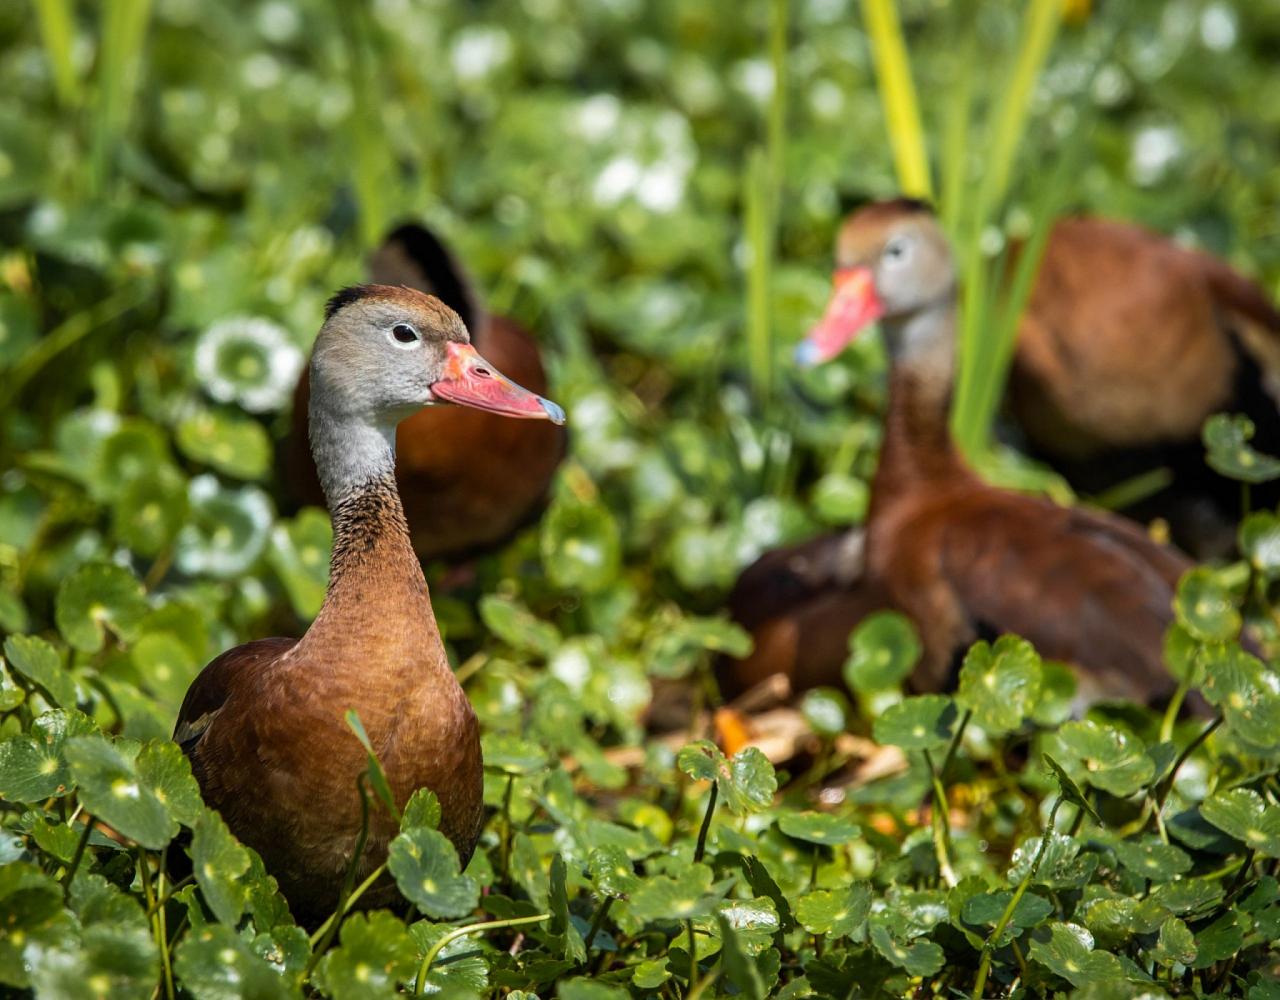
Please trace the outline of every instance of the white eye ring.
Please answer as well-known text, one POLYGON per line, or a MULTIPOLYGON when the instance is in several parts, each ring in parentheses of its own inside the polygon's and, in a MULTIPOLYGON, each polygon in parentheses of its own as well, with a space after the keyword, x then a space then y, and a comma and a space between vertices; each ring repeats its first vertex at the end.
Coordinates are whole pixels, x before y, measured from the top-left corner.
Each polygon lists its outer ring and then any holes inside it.
POLYGON ((896 263, 905 259, 908 255, 910 248, 910 242, 904 239, 893 239, 885 247, 883 253, 883 258, 888 261, 896 263))
POLYGON ((421 338, 417 330, 409 324, 400 322, 393 325, 387 333, 394 346, 403 349, 412 349, 421 345, 421 338))

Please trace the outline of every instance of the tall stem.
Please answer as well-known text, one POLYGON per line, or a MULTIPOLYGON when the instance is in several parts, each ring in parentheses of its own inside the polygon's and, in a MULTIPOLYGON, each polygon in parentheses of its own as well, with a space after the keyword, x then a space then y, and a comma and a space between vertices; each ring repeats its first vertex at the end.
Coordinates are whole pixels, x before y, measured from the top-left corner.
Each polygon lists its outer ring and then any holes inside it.
POLYGON ((1053 805, 1035 857, 1030 867, 1017 887, 1009 903, 1002 914, 993 932, 984 943, 979 967, 971 1000, 982 1000, 996 944, 1010 922, 1018 904, 1037 874, 1053 832, 1057 813, 1065 799, 1058 797, 1053 805))
POLYGON ((713 782, 711 788, 707 806, 697 840, 694 859, 695 864, 701 862, 705 853, 705 848, 712 817, 716 804, 718 792, 718 785, 713 782))
POLYGON ((362 771, 356 782, 361 804, 361 827, 344 880, 337 907, 334 912, 312 936, 311 943, 313 951, 302 976, 304 980, 310 975, 320 958, 331 943, 346 912, 353 890, 356 870, 363 855, 369 831, 369 798, 364 786, 367 775, 362 771))
POLYGON ((84 816, 85 823, 70 864, 62 880, 64 896, 69 894, 71 884, 82 860, 92 831, 93 818, 86 812, 84 816))

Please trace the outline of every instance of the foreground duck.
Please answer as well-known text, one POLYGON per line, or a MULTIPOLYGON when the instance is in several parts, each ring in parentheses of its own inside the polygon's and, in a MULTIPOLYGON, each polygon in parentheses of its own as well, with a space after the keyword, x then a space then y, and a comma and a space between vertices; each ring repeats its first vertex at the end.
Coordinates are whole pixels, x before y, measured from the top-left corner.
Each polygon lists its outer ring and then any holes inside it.
MULTIPOLYGON (((422 560, 459 559, 502 542, 539 510, 565 449, 565 430, 547 423, 513 422, 488 412, 458 408, 427 408, 407 418, 398 430, 397 478, 414 547, 422 560)), ((462 318, 478 351, 518 383, 538 393, 546 392, 546 376, 535 339, 511 319, 488 313, 463 265, 434 232, 414 222, 395 228, 371 257, 369 269, 373 282, 410 287, 436 296, 462 318)), ((295 493, 305 502, 318 503, 324 498, 307 440, 309 374, 302 373, 295 395, 289 471, 295 493)))
MULTIPOLYGON (((476 718, 446 659, 420 564, 411 545, 395 477, 396 425, 424 407, 450 403, 508 416, 564 422, 560 407, 510 382, 477 353, 459 316, 436 298, 406 288, 366 285, 343 290, 331 300, 311 359, 310 442, 334 528, 330 583, 322 609, 302 639, 268 638, 240 645, 213 660, 192 683, 179 714, 174 737, 189 757, 206 802, 221 813, 234 835, 259 853, 301 921, 315 921, 333 910, 361 826, 357 778, 366 768, 366 753, 343 719, 348 708, 358 712, 400 806, 419 788, 431 788, 441 801, 441 829, 467 864, 482 824, 482 760, 476 718)), ((384 858, 396 825, 385 810, 375 808, 357 877, 367 876, 384 858)), ((390 883, 365 896, 371 906, 395 897, 390 883)))
MULTIPOLYGON (((793 549, 788 556, 807 556, 817 569, 818 584, 795 588, 797 600, 775 603, 778 615, 756 628, 757 637, 790 616, 796 633, 808 628, 807 647, 785 645, 777 667, 832 681, 838 678, 844 647, 812 636, 816 622, 848 632, 853 612, 888 605, 911 616, 920 634, 924 651, 912 685, 923 691, 946 687, 959 655, 977 638, 1011 631, 1030 640, 1044 656, 1076 665, 1082 698, 1121 697, 1143 702, 1167 697, 1174 683, 1162 663, 1162 644, 1177 580, 1192 563, 1120 517, 1069 507, 987 486, 965 465, 951 438, 948 425, 956 331, 956 280, 952 256, 938 223, 925 207, 906 201, 870 206, 852 217, 841 234, 841 266, 831 307, 800 350, 811 361, 835 355, 830 346, 879 320, 891 361, 890 390, 883 445, 872 487, 863 572, 849 583, 822 585, 829 557, 793 549), (802 656, 805 648, 838 652, 823 664, 802 656)), ((773 555, 780 572, 798 575, 790 559, 773 555)), ((746 607, 753 599, 741 591, 736 599, 746 607)))

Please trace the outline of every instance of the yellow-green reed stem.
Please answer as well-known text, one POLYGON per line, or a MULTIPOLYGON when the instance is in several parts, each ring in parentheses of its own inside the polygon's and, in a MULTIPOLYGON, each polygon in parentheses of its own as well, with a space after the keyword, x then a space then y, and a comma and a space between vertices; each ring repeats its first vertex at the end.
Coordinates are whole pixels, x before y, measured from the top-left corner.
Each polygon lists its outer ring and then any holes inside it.
POLYGON ((352 140, 354 172, 353 182, 359 205, 359 233, 362 245, 370 248, 381 239, 389 217, 388 203, 391 193, 386 167, 391 158, 387 139, 381 127, 380 103, 375 92, 375 83, 370 67, 368 48, 371 42, 365 16, 359 5, 338 4, 346 46, 349 82, 353 97, 352 112, 347 124, 352 140))
POLYGON ((884 114, 900 188, 907 196, 932 198, 932 185, 918 102, 895 0, 863 0, 864 21, 872 43, 878 90, 884 114))
POLYGON ((974 66, 976 58, 976 34, 972 29, 967 32, 956 78, 951 83, 945 106, 942 140, 941 171, 941 218, 945 230, 954 241, 958 238, 962 209, 965 203, 964 192, 968 175, 968 146, 973 100, 974 66))
POLYGON ((749 154, 745 182, 745 219, 750 256, 747 277, 747 324, 748 370, 753 392, 759 406, 766 406, 772 395, 773 371, 773 347, 771 313, 771 279, 773 246, 767 159, 764 151, 757 147, 749 154))
POLYGON ((95 129, 90 160, 90 192, 98 195, 104 190, 109 172, 109 164, 123 136, 127 126, 143 57, 146 29, 150 17, 151 0, 104 0, 102 7, 102 30, 98 48, 100 61, 96 79, 96 99, 95 129))
POLYGON ((79 102, 80 88, 73 57, 73 49, 75 36, 74 13, 71 0, 34 0, 41 39, 50 67, 58 99, 65 106, 73 106, 79 102))
POLYGON ((987 151, 986 166, 978 201, 980 211, 979 226, 985 219, 988 211, 996 206, 1006 193, 1019 145, 1024 134, 1027 113, 1036 82, 1045 63, 1061 20, 1064 4, 1063 0, 1030 0, 1024 19, 1017 58, 1003 99, 999 104, 987 151))

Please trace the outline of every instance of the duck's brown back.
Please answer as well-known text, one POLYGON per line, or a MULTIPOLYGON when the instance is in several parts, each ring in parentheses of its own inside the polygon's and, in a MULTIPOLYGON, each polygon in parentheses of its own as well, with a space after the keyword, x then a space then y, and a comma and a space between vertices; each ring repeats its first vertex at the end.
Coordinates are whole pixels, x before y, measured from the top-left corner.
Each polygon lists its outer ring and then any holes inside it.
POLYGON ((1037 449, 1052 456, 1079 459, 1104 449, 1147 447, 1196 438, 1204 418, 1229 404, 1237 365, 1236 351, 1216 303, 1203 258, 1136 226, 1101 219, 1077 218, 1060 221, 1052 232, 1021 327, 1008 391, 1015 416, 1037 449))

